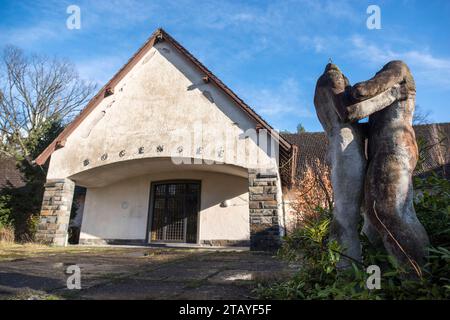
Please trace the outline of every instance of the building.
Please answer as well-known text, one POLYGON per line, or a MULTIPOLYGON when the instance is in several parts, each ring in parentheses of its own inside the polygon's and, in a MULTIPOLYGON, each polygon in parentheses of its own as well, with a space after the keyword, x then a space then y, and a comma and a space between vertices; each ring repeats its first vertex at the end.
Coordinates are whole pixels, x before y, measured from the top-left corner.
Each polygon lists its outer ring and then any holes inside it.
POLYGON ((75 186, 86 188, 79 244, 110 243, 189 243, 199 245, 229 245, 250 246, 254 249, 274 249, 284 231, 283 218, 282 189, 290 187, 294 179, 296 152, 297 148, 282 137, 266 122, 164 30, 158 29, 127 63, 99 92, 88 104, 80 114, 44 151, 36 160, 38 165, 49 164, 37 240, 57 245, 65 245, 75 186))

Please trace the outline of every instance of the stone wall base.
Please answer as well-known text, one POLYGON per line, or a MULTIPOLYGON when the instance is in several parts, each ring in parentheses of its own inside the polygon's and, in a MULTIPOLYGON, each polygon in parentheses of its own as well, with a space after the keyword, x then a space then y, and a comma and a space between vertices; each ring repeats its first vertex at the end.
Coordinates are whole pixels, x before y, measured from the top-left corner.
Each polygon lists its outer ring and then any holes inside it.
MULTIPOLYGON (((79 245, 126 245, 140 245, 138 246, 147 245, 151 245, 152 243, 149 244, 145 239, 80 239, 79 245)), ((209 247, 250 247, 250 240, 204 240, 200 242, 200 246, 209 247)), ((183 245, 183 243, 174 243, 174 245, 183 245)), ((172 243, 167 243, 168 246, 172 243)), ((194 244, 186 244, 189 245, 196 245, 194 244)), ((156 244, 161 244, 160 242, 156 244)))
POLYGON ((276 174, 270 175, 260 174, 257 170, 249 169, 249 204, 250 226, 250 246, 251 250, 268 251, 275 251, 280 247, 281 241, 280 233, 279 212, 280 208, 278 201, 279 179, 276 174))
POLYGON ((75 185, 70 179, 62 179, 60 180, 48 180, 45 186, 44 195, 40 215, 40 219, 36 236, 36 241, 42 243, 59 246, 65 246, 67 242, 67 235, 73 196, 75 185))
POLYGON ((92 246, 99 245, 140 245, 138 246, 146 245, 148 244, 145 239, 80 239, 79 242, 80 245, 94 245, 92 246))
POLYGON ((249 247, 250 245, 250 241, 248 240, 202 240, 201 243, 202 246, 208 246, 227 247, 249 247))

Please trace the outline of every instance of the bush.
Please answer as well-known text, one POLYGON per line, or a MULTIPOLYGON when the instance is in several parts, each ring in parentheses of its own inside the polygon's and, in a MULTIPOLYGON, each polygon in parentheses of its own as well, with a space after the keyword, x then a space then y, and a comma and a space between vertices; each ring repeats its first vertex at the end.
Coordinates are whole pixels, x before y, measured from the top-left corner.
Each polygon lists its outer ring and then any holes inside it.
POLYGON ((415 178, 414 182, 416 191, 415 208, 419 219, 427 231, 432 244, 449 247, 450 243, 450 182, 433 173, 426 178, 415 178))
POLYGON ((18 188, 5 188, 0 191, 0 222, 4 225, 9 225, 13 227, 15 231, 15 240, 21 242, 26 242, 33 241, 37 226, 43 193, 43 183, 29 183, 26 186, 18 188))
POLYGON ((8 204, 11 198, 5 195, 0 195, 0 242, 14 242, 14 229, 12 225, 13 223, 12 215, 12 211, 9 207, 8 204))
POLYGON ((363 246, 363 263, 354 263, 352 269, 347 271, 337 270, 337 263, 341 258, 339 246, 334 242, 329 240, 329 233, 330 215, 329 211, 317 209, 317 215, 304 220, 304 228, 298 229, 285 239, 283 246, 279 252, 280 258, 300 264, 300 268, 294 277, 287 281, 270 284, 260 283, 255 291, 260 298, 269 299, 450 299, 450 259, 449 232, 450 228, 449 207, 449 196, 450 187, 448 181, 435 175, 424 179, 416 179, 415 183, 419 194, 416 201, 416 208, 417 214, 430 236, 431 242, 427 263, 423 268, 421 277, 412 277, 408 270, 397 264, 396 260, 384 252, 380 252, 369 244, 366 238, 361 239, 363 246), (369 290, 366 286, 367 277, 366 268, 371 265, 381 266, 381 289, 369 290))
POLYGON ((12 224, 14 220, 13 219, 12 210, 10 206, 11 196, 7 194, 0 194, 0 226, 5 226, 10 225, 12 224))
POLYGON ((288 230, 295 229, 303 226, 303 220, 313 218, 318 214, 318 208, 327 208, 331 210, 333 206, 333 193, 332 191, 330 167, 326 164, 318 160, 307 164, 304 172, 290 192, 293 198, 290 204, 292 210, 289 214, 290 216, 290 220, 288 224, 288 230))
POLYGON ((29 154, 25 155, 15 154, 17 166, 24 178, 25 186, 16 188, 11 185, 0 189, 0 224, 14 227, 15 241, 26 242, 33 241, 37 227, 44 189, 47 166, 42 167, 34 165, 31 160, 37 157, 54 138, 60 133, 63 128, 61 121, 57 119, 50 118, 44 122, 27 137, 25 144, 29 154))

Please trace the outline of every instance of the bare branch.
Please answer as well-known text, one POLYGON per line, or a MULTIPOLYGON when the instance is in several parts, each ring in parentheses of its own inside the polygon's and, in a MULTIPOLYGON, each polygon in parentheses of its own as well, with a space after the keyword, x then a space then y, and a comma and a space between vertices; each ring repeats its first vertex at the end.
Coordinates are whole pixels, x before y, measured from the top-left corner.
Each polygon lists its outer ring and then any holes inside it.
POLYGON ((414 125, 427 124, 431 123, 430 116, 430 111, 424 110, 423 109, 421 106, 417 105, 416 104, 415 110, 413 116, 413 123, 414 125))
POLYGON ((16 47, 9 46, 4 49, 0 66, 0 137, 1 149, 3 153, 18 154, 26 158, 29 154, 26 145, 26 140, 44 124, 48 119, 57 119, 65 123, 71 120, 89 100, 94 92, 96 85, 81 80, 73 64, 66 60, 35 55, 25 55, 23 51, 16 47))

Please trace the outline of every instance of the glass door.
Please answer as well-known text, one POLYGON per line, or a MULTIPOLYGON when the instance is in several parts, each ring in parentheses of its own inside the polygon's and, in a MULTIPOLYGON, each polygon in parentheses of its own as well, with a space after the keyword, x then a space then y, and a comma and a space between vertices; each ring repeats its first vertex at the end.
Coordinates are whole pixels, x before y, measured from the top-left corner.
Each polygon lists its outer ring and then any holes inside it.
POLYGON ((200 195, 200 182, 172 182, 170 183, 158 183, 153 185, 153 200, 151 234, 151 241, 197 243, 197 225, 200 195))

